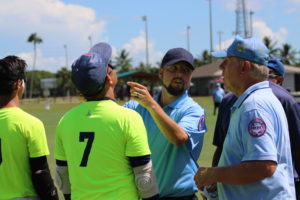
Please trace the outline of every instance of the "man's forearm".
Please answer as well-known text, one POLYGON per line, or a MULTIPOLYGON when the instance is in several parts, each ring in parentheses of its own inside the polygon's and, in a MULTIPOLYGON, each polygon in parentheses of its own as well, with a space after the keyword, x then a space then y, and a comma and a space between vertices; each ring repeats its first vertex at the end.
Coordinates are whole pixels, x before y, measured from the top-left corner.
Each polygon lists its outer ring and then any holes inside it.
POLYGON ((243 162, 239 164, 235 165, 228 166, 222 167, 209 167, 211 168, 200 167, 197 172, 194 178, 196 185, 200 190, 204 186, 210 185, 218 182, 228 184, 243 185, 252 183, 263 179, 272 176, 276 169, 276 163, 272 161, 251 161, 247 162, 243 162))
POLYGON ((265 178, 272 176, 276 169, 277 165, 272 161, 252 161, 250 162, 244 162, 237 165, 222 167, 212 168, 216 171, 213 172, 215 177, 216 177, 216 181, 214 182, 221 182, 227 184, 234 184, 241 185, 250 184, 254 182, 259 181, 265 178))

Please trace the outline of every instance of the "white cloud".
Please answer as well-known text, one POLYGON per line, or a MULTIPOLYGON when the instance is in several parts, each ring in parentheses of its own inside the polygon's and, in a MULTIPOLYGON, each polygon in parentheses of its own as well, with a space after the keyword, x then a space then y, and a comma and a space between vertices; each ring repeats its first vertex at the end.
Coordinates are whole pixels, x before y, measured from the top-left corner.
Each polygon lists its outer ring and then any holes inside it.
MULTIPOLYGON (((127 50, 129 53, 129 57, 133 59, 134 63, 132 64, 135 66, 142 62, 146 63, 146 49, 145 32, 141 30, 139 36, 136 37, 130 40, 130 42, 124 45, 123 48, 127 50)), ((161 60, 163 56, 163 53, 159 51, 155 51, 154 47, 155 45, 154 41, 148 40, 149 64, 155 65, 155 63, 161 60)))
MULTIPOLYGON (((57 71, 58 71, 61 67, 66 66, 66 58, 64 57, 44 57, 40 49, 37 49, 37 53, 36 64, 35 70, 43 70, 55 73, 57 71)), ((27 70, 32 70, 33 68, 33 52, 23 52, 16 55, 18 56, 26 61, 28 68, 27 70)), ((71 64, 69 60, 68 62, 69 66, 71 64)))
POLYGON ((260 20, 254 20, 253 25, 254 36, 256 36, 262 39, 263 37, 267 36, 271 38, 272 38, 272 40, 277 42, 278 46, 279 45, 285 42, 287 37, 288 33, 287 29, 285 27, 281 27, 277 32, 275 32, 269 27, 268 26, 264 21, 260 20))
MULTIPOLYGON (((287 39, 288 32, 286 28, 282 27, 276 32, 273 31, 264 21, 260 20, 254 20, 253 23, 253 29, 254 33, 253 35, 261 39, 261 40, 266 36, 270 37, 273 40, 271 41, 277 42, 277 45, 280 45, 286 42, 286 37, 287 39)), ((234 39, 234 37, 224 41, 221 43, 222 49, 226 49, 230 46, 234 39)), ((219 46, 217 45, 216 44, 215 49, 219 49, 219 46)))
POLYGON ((293 3, 300 4, 300 0, 288 0, 293 3))
MULTIPOLYGON (((66 4, 59 0, 28 0, 24 1, 16 0, 0 0, 0 26, 5 28, 5 33, 0 33, 0 37, 5 40, 8 33, 11 33, 22 42, 26 43, 26 40, 31 33, 35 32, 43 39, 43 43, 37 46, 40 48, 40 57, 37 63, 37 68, 48 70, 49 65, 60 65, 58 66, 52 66, 52 68, 58 69, 65 64, 63 45, 67 43, 69 52, 69 64, 79 55, 87 51, 90 46, 90 42, 87 36, 91 36, 94 43, 98 42, 106 30, 106 20, 101 19, 97 19, 95 11, 92 9, 77 5, 66 4)), ((28 55, 28 51, 27 53, 18 53, 21 55, 28 55)), ((28 62, 30 67, 32 62, 28 62)))

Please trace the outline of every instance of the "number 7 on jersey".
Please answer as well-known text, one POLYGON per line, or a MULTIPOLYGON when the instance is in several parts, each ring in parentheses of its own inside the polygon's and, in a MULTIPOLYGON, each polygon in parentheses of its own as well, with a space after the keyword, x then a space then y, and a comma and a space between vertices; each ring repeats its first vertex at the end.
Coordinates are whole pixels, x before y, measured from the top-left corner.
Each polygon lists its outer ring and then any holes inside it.
POLYGON ((84 152, 80 165, 80 167, 86 167, 87 165, 88 160, 91 149, 94 139, 94 137, 95 133, 93 132, 80 132, 79 139, 80 142, 84 142, 85 139, 88 139, 87 144, 85 148, 84 152))

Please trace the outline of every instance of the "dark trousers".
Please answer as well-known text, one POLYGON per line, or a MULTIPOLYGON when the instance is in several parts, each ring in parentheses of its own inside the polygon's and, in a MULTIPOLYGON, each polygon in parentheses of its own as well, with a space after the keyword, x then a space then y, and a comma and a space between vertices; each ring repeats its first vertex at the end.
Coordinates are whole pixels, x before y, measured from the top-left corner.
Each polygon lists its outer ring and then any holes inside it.
POLYGON ((189 196, 175 197, 161 197, 160 200, 198 200, 197 196, 194 194, 189 196))

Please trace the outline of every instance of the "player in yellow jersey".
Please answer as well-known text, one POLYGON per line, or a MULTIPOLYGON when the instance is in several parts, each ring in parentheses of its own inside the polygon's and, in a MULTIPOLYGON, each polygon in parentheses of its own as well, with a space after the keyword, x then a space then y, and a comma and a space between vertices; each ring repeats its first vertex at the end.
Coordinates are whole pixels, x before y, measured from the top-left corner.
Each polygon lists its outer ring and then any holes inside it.
POLYGON ((15 56, 8 56, 0 60, 0 199, 36 200, 40 199, 45 200, 58 200, 56 189, 51 178, 46 156, 49 154, 44 127, 42 122, 38 119, 25 112, 19 108, 19 103, 25 88, 25 76, 26 62, 15 56))
POLYGON ((106 200, 136 200, 141 199, 154 200, 159 199, 158 189, 155 176, 152 170, 152 165, 146 131, 142 119, 139 114, 132 110, 120 106, 115 102, 114 89, 117 83, 117 77, 116 72, 109 62, 111 58, 112 52, 110 45, 103 43, 97 43, 88 53, 81 56, 72 64, 72 80, 76 87, 84 97, 87 100, 65 114, 60 121, 57 127, 55 139, 55 155, 57 166, 57 175, 58 185, 64 194, 65 199, 71 199, 106 200))

